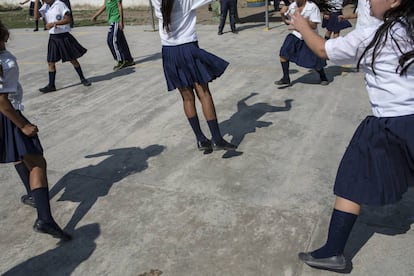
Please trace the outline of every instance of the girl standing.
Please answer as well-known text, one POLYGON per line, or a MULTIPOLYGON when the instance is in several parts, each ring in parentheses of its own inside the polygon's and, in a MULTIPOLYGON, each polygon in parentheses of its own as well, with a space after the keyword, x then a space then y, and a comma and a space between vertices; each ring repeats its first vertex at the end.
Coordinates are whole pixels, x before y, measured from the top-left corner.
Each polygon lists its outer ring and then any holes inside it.
POLYGON ((220 150, 233 150, 238 148, 224 140, 220 132, 213 99, 209 89, 208 83, 218 77, 220 77, 227 67, 229 63, 222 59, 204 50, 199 48, 197 36, 195 29, 196 21, 196 9, 212 1, 210 0, 152 0, 155 10, 156 15, 159 20, 159 31, 162 47, 162 56, 164 73, 167 84, 168 90, 171 91, 177 88, 180 92, 183 100, 184 112, 187 117, 196 137, 198 149, 203 151, 220 150), (204 135, 200 127, 199 121, 195 105, 195 93, 201 103, 205 119, 206 119, 212 136, 211 141, 204 135))
POLYGON ((37 135, 38 131, 37 126, 31 123, 20 113, 23 109, 22 100, 23 93, 22 88, 19 82, 19 71, 15 56, 6 50, 5 44, 8 40, 9 34, 8 29, 0 22, 0 163, 20 162, 20 168, 22 173, 18 170, 20 176, 25 175, 25 180, 30 182, 30 195, 34 200, 38 216, 33 227, 35 231, 51 235, 56 238, 64 240, 70 240, 71 236, 63 231, 53 219, 50 208, 48 184, 46 170, 46 162, 43 156, 43 150, 37 135))
MULTIPOLYGON (((294 30, 292 33, 288 34, 280 50, 279 57, 283 73, 282 79, 275 81, 275 85, 285 85, 289 86, 291 85, 289 73, 289 62, 291 61, 299 66, 307 68, 314 69, 319 73, 321 85, 328 85, 329 83, 325 73, 324 68, 326 65, 326 61, 316 56, 307 46, 304 42, 300 33, 294 30)), ((301 13, 303 17, 305 17, 310 28, 317 34, 317 25, 321 22, 320 15, 320 11, 317 5, 311 1, 303 0, 296 0, 288 6, 284 6, 281 11, 282 20, 289 26, 289 21, 290 15, 296 10, 301 13)))
POLYGON ((308 46, 319 56, 338 64, 356 63, 364 70, 366 86, 371 104, 373 115, 365 118, 357 129, 340 163, 334 187, 336 199, 330 223, 327 241, 324 246, 311 252, 299 254, 299 259, 311 266, 327 269, 345 269, 346 262, 343 252, 347 240, 360 211, 361 205, 385 205, 397 202, 407 190, 409 184, 414 182, 414 128, 414 45, 414 0, 371 0, 371 15, 383 21, 383 25, 356 29, 344 37, 326 41, 311 30, 303 17, 297 13, 292 16, 291 25, 302 34, 308 46))
POLYGON ((49 82, 47 86, 39 89, 40 92, 45 93, 56 91, 55 83, 56 69, 55 63, 62 59, 62 62, 70 61, 80 78, 81 83, 85 86, 90 86, 91 84, 84 76, 80 65, 77 59, 84 55, 87 51, 70 33, 71 28, 70 26, 71 20, 70 15, 71 11, 64 3, 58 0, 44 0, 44 5, 37 11, 36 7, 34 12, 39 12, 46 21, 47 22, 46 27, 49 31, 50 37, 49 37, 47 58, 49 75, 49 82))
POLYGON ((352 27, 351 23, 345 19, 340 19, 343 14, 342 12, 343 6, 343 0, 327 0, 326 3, 327 7, 327 11, 323 15, 322 28, 326 28, 325 37, 326 40, 330 39, 333 32, 333 39, 339 36, 341 30, 352 27))

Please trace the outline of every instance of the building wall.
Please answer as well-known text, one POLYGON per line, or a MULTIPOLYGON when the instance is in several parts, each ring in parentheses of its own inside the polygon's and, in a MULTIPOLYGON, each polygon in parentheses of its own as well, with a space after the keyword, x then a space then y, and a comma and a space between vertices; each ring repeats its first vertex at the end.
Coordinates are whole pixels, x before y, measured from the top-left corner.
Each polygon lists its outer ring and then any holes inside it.
MULTIPOLYGON (((87 6, 98 7, 102 5, 104 3, 103 0, 70 0, 71 6, 74 7, 81 5, 83 6, 87 6)), ((145 6, 149 6, 149 0, 123 0, 122 2, 124 7, 130 7, 145 6)), ((19 5, 19 2, 21 2, 24 0, 0 0, 1 5, 2 4, 8 4, 19 5)))

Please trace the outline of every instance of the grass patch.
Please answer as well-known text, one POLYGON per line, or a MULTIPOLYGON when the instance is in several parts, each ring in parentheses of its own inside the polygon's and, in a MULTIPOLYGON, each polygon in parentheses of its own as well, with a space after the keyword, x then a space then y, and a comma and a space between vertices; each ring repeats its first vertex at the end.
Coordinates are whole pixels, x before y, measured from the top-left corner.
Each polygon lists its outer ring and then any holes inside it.
MULTIPOLYGON (((9 29, 16 28, 30 28, 34 27, 34 19, 28 15, 28 8, 23 8, 19 6, 7 5, 0 5, 0 19, 9 29)), ((86 26, 98 26, 107 25, 106 14, 104 13, 100 16, 96 22, 92 22, 91 19, 98 9, 98 8, 84 5, 86 6, 73 7, 73 14, 75 23, 75 27, 86 26)), ((129 25, 135 25, 148 24, 150 21, 150 12, 149 7, 134 7, 132 8, 124 8, 124 24, 129 25)), ((43 28, 42 22, 39 22, 39 28, 43 28)))

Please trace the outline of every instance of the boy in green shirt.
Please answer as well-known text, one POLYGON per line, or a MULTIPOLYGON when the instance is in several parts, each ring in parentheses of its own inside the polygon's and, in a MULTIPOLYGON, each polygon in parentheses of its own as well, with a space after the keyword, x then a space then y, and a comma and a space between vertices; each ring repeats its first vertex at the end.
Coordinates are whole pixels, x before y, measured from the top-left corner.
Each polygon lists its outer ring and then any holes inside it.
POLYGON ((99 15, 106 11, 108 22, 110 25, 107 37, 107 43, 110 50, 114 58, 117 62, 113 69, 115 71, 126 67, 134 65, 135 63, 131 55, 127 41, 123 31, 124 27, 123 16, 122 0, 104 0, 104 3, 92 18, 95 22, 99 15))

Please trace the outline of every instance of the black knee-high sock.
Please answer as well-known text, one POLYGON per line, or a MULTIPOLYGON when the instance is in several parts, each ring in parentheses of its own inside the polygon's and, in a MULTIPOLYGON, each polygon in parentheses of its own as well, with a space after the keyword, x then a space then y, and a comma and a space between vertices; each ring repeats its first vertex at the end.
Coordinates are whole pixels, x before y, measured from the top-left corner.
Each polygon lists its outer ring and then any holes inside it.
POLYGON ((354 224, 358 216, 354 214, 349 213, 334 209, 332 215, 329 228, 328 236, 326 244, 322 247, 310 253, 315 258, 326 258, 334 256, 341 255, 343 252, 347 241, 354 224))
POLYGON ((49 71, 49 82, 48 86, 51 87, 55 87, 55 81, 56 71, 52 71, 54 72, 49 71))
POLYGON ((219 127, 217 119, 213 119, 215 120, 209 120, 207 121, 210 131, 212 135, 212 140, 216 142, 220 142, 223 139, 219 129, 219 127))
POLYGON ((284 61, 286 62, 281 62, 282 69, 283 73, 283 78, 284 80, 288 80, 290 79, 289 74, 289 61, 284 61))
POLYGON ((84 80, 85 78, 82 71, 81 66, 77 66, 79 67, 74 67, 79 76, 81 80, 84 80))
POLYGON ((25 164, 22 161, 21 163, 15 164, 15 168, 19 176, 25 187, 28 196, 29 195, 31 194, 30 183, 30 172, 27 168, 25 164))
POLYGON ((40 20, 35 20, 35 29, 38 29, 39 21, 40 20))
POLYGON ((324 69, 323 68, 319 70, 316 71, 319 73, 321 81, 322 80, 327 80, 327 79, 324 69))
POLYGON ((49 192, 47 187, 43 188, 38 188, 31 191, 33 197, 36 205, 38 215, 38 219, 39 219, 43 221, 51 223, 54 222, 51 212, 49 198, 49 192))
POLYGON ((206 136, 203 133, 201 129, 198 116, 196 114, 196 116, 189 118, 188 119, 189 122, 191 126, 196 137, 197 141, 203 141, 207 140, 206 136))

